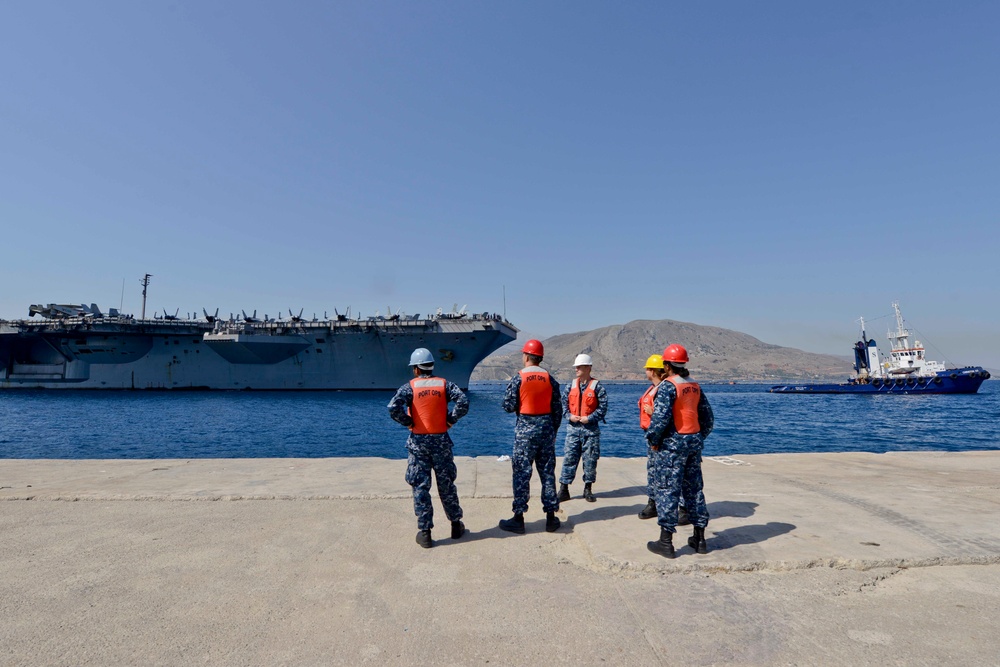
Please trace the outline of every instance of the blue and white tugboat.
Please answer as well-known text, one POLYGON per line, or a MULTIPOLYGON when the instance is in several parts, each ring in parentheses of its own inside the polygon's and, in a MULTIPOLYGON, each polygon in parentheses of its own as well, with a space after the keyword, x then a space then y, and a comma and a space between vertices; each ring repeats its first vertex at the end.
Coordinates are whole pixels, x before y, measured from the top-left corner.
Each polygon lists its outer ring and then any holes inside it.
POLYGON ((838 384, 780 385, 769 389, 773 393, 818 394, 972 394, 978 391, 983 381, 991 377, 990 373, 981 367, 947 368, 944 363, 926 360, 925 349, 918 340, 910 344, 910 333, 906 328, 897 303, 893 303, 897 327, 895 332, 887 332, 891 348, 888 358, 880 355, 875 340, 867 338, 862 317, 861 326, 862 340, 857 342, 854 348, 856 376, 846 383, 838 384))

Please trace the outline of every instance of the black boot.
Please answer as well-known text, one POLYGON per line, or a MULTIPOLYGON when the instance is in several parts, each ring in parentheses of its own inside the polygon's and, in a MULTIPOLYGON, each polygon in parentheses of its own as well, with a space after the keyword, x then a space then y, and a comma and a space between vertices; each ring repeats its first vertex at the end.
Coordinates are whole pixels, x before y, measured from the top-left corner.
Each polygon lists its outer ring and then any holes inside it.
POLYGON ((420 546, 424 548, 431 548, 433 545, 431 535, 431 530, 420 530, 416 536, 416 543, 420 546))
POLYGON ((585 485, 584 492, 583 496, 586 501, 591 502, 597 501, 592 492, 592 483, 586 483, 585 485))
POLYGON ((678 520, 677 525, 681 526, 690 525, 690 520, 688 512, 685 506, 681 505, 678 509, 678 520))
POLYGON ((664 557, 673 559, 675 556, 675 551, 672 542, 672 533, 661 527, 660 536, 659 541, 652 541, 647 543, 648 550, 664 557))
POLYGON ((451 522, 451 539, 458 539, 462 537, 466 531, 464 524, 461 520, 451 522))
POLYGON ((705 529, 704 527, 699 527, 695 526, 693 530, 693 535, 688 540, 688 545, 692 548, 699 554, 707 554, 707 546, 704 535, 705 529))
POLYGON ((565 502, 570 500, 571 498, 568 485, 561 483, 557 498, 558 502, 565 502))
POLYGON ((499 528, 504 531, 511 532, 518 534, 524 534, 525 530, 523 514, 521 513, 515 513, 511 519, 501 520, 499 523, 499 528))
POLYGON ((556 517, 554 512, 546 512, 546 521, 545 530, 548 532, 554 532, 560 527, 561 523, 560 519, 556 517))
POLYGON ((637 516, 641 519, 648 519, 655 518, 657 514, 655 499, 649 497, 647 505, 643 508, 637 516))

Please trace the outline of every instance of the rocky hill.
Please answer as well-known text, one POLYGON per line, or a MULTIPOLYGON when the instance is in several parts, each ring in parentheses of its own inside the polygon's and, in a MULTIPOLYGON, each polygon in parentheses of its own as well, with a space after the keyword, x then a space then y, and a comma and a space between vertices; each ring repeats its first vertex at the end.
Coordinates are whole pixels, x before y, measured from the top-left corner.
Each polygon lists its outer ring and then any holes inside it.
MULTIPOLYGON (((614 325, 595 330, 554 336, 543 341, 546 352, 544 366, 554 373, 561 382, 573 377, 572 362, 577 354, 586 353, 594 356, 594 377, 611 380, 645 380, 642 368, 647 357, 674 342, 682 344, 688 349, 691 359, 689 367, 696 378, 705 381, 773 381, 827 379, 843 380, 853 372, 852 359, 842 356, 809 353, 797 349, 768 344, 744 333, 725 329, 669 320, 636 320, 623 325, 614 325)), ((495 353, 481 362, 472 375, 472 380, 507 380, 522 367, 520 352, 495 353)))

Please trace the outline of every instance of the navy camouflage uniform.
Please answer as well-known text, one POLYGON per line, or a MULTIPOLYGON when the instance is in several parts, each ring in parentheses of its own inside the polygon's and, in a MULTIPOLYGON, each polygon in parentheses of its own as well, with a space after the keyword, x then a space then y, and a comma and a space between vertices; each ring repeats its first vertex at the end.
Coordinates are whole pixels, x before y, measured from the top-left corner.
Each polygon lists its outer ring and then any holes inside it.
POLYGON ((537 469, 542 487, 541 499, 544 512, 556 512, 559 508, 555 484, 555 446, 556 434, 562 419, 560 385, 550 373, 549 378, 552 387, 551 414, 527 415, 520 414, 520 399, 521 375, 516 373, 507 388, 501 405, 505 411, 517 414, 512 459, 513 513, 523 513, 527 512, 530 493, 530 481, 533 463, 537 469))
POLYGON ((714 415, 705 393, 701 393, 697 409, 700 432, 692 434, 677 434, 673 420, 673 406, 677 395, 675 386, 665 378, 660 384, 654 403, 650 426, 646 433, 647 442, 650 446, 651 463, 652 469, 650 477, 660 527, 671 533, 675 533, 678 519, 678 506, 682 493, 692 524, 696 527, 705 528, 710 519, 703 492, 703 480, 701 467, 703 442, 714 428, 714 415))
MULTIPOLYGON (((419 530, 429 530, 433 528, 433 509, 430 492, 432 469, 436 477, 439 494, 446 516, 452 522, 461 520, 463 516, 455 483, 457 472, 453 454, 453 443, 448 433, 436 434, 417 434, 411 432, 407 440, 408 464, 405 479, 413 488, 414 512, 417 517, 419 530)), ((408 428, 413 425, 413 420, 407 412, 413 401, 412 386, 408 382, 400 387, 388 405, 389 415, 395 421, 408 428)), ((464 392, 455 384, 449 381, 445 383, 449 403, 454 403, 447 416, 447 422, 450 427, 469 411, 469 402, 464 392)))
MULTIPOLYGON (((564 458, 560 479, 561 484, 570 485, 575 479, 578 465, 582 456, 583 466, 583 483, 596 483, 596 474, 597 462, 600 456, 600 431, 599 424, 606 416, 608 405, 607 394, 602 384, 597 380, 594 390, 599 404, 594 412, 588 415, 588 423, 570 422, 569 393, 572 383, 565 393, 562 400, 563 414, 567 424, 566 435, 564 443, 564 458)), ((586 385, 582 385, 580 390, 582 394, 586 385)))

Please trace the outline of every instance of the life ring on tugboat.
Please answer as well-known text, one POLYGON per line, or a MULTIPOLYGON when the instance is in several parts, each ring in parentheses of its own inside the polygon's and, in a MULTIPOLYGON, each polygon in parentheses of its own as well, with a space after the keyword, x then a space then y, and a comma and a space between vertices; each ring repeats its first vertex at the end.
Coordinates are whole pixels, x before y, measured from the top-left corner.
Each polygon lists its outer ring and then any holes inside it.
POLYGON ((910 378, 907 380, 907 384, 912 387, 916 385, 916 380, 912 378, 910 378))
POLYGON ((901 387, 905 385, 905 381, 906 380, 897 378, 894 382, 895 386, 901 387))
POLYGON ((942 384, 942 378, 940 377, 935 377, 933 381, 936 385, 938 385, 942 384))
POLYGON ((991 378, 991 374, 987 371, 984 371, 983 374, 984 379, 989 379, 991 378))
POLYGON ((953 380, 956 380, 958 376, 956 373, 951 373, 949 377, 953 380))
POLYGON ((917 383, 921 386, 925 386, 927 383, 927 379, 922 377, 917 379, 917 383))
POLYGON ((877 388, 881 388, 882 383, 881 379, 872 379, 872 386, 877 388))

